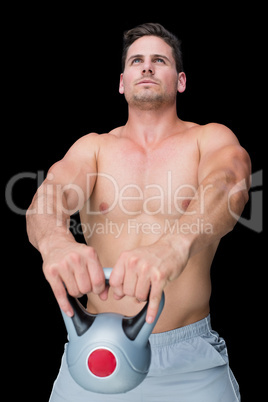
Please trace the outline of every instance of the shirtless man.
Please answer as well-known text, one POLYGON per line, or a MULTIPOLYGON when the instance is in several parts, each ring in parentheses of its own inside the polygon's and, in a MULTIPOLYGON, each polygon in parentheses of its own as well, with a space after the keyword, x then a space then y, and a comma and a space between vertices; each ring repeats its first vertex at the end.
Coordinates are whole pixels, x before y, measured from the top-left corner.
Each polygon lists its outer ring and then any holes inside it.
POLYGON ((69 401, 154 401, 232 402, 240 400, 238 386, 229 367, 225 342, 210 328, 209 303, 211 291, 210 267, 221 237, 232 230, 247 201, 250 172, 250 160, 248 154, 240 145, 235 135, 227 128, 219 124, 200 125, 179 120, 176 109, 176 95, 186 89, 186 77, 183 71, 179 41, 159 24, 145 24, 125 33, 123 56, 123 72, 120 77, 119 92, 125 96, 129 110, 127 124, 102 135, 92 133, 81 138, 70 148, 65 157, 51 167, 46 179, 38 190, 27 213, 28 239, 42 254, 44 275, 49 282, 60 307, 67 315, 72 316, 73 311, 66 296, 65 285, 70 295, 77 297, 87 293, 88 299, 87 309, 93 313, 116 312, 130 316, 140 311, 151 287, 148 311, 146 319, 148 323, 154 321, 163 290, 166 298, 164 309, 150 338, 152 349, 152 361, 149 375, 141 385, 126 394, 104 396, 83 390, 70 377, 64 356, 60 373, 53 389, 50 402, 69 401), (70 216, 79 209, 87 245, 77 243, 68 228, 70 216), (106 287, 102 267, 114 267, 110 279, 110 288, 106 287))

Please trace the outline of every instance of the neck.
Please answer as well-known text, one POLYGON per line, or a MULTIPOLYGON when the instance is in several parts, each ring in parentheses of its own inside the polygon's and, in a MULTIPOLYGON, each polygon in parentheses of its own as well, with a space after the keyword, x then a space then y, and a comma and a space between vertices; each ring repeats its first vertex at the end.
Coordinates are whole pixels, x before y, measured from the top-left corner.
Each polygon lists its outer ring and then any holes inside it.
POLYGON ((162 108, 155 110, 142 110, 138 108, 129 107, 129 115, 128 120, 124 128, 124 135, 129 137, 133 140, 141 145, 146 146, 155 144, 159 142, 170 135, 174 129, 178 124, 181 120, 177 117, 176 105, 173 107, 166 108, 162 108))

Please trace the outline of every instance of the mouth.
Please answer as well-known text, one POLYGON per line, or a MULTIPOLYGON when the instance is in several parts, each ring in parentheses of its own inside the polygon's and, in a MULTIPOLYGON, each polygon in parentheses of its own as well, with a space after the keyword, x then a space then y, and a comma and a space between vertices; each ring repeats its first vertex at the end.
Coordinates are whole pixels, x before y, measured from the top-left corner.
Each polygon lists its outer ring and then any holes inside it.
POLYGON ((158 83, 152 80, 144 79, 142 80, 137 82, 137 85, 141 85, 145 84, 143 85, 149 85, 147 84, 152 85, 158 85, 158 83))

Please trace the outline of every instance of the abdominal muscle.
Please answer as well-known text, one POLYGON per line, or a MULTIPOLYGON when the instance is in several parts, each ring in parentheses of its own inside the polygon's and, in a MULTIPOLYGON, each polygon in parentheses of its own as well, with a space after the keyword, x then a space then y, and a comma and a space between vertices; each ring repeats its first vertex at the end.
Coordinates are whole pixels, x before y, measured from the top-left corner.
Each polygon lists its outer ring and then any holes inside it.
MULTIPOLYGON (((191 258, 183 272, 175 281, 169 282, 164 289, 165 297, 165 303, 164 308, 153 331, 155 333, 163 332, 175 329, 192 323, 202 319, 209 314, 209 301, 211 293, 210 268, 212 260, 216 251, 217 245, 213 245, 191 258)), ((88 241, 88 245, 92 246, 96 251, 103 267, 113 267, 121 253, 125 250, 130 250, 141 246, 145 246, 152 243, 157 240, 151 236, 126 236, 122 233, 121 237, 116 239, 111 235, 104 234, 100 235, 93 235, 88 241)), ((89 292, 87 306, 88 311, 94 314, 108 312, 119 313, 125 316, 134 316, 142 309, 145 304, 140 302, 134 297, 125 296, 120 300, 115 300, 113 296, 113 292, 110 288, 107 301, 103 301, 96 295, 89 292)))

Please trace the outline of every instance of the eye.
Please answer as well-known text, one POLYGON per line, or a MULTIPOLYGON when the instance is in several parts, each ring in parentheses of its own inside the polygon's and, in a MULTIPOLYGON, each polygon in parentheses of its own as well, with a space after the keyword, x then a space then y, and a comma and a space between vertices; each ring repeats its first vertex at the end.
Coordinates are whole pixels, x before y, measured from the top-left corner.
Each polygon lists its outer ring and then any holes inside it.
POLYGON ((132 60, 132 64, 138 64, 142 61, 141 58, 136 58, 132 60))
POLYGON ((160 58, 156 58, 154 61, 158 63, 162 63, 165 64, 165 63, 164 59, 160 58))

